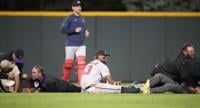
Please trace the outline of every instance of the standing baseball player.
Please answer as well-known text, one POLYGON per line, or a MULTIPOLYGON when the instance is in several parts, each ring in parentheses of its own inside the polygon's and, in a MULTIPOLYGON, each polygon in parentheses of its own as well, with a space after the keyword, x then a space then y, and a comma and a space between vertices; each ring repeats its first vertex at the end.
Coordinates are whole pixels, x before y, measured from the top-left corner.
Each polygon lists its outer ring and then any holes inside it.
POLYGON ((135 86, 129 87, 123 87, 119 85, 120 83, 120 81, 117 81, 113 80, 110 72, 107 66, 106 65, 109 54, 104 50, 98 50, 95 55, 94 60, 89 63, 85 68, 83 75, 81 79, 81 86, 82 90, 91 93, 138 93, 140 90, 140 88, 136 88, 135 86), (101 80, 104 80, 108 83, 102 83, 101 80))
POLYGON ((89 37, 89 33, 87 29, 86 28, 85 20, 81 15, 81 2, 78 0, 74 0, 76 1, 72 2, 72 8, 73 12, 69 17, 65 18, 65 19, 62 25, 61 32, 67 34, 65 48, 65 52, 66 56, 65 61, 63 67, 63 74, 62 79, 68 81, 69 79, 71 69, 73 65, 74 59, 74 57, 76 57, 77 67, 77 76, 78 76, 77 80, 77 84, 80 84, 80 81, 82 73, 85 67, 86 61, 86 52, 85 37, 89 37))

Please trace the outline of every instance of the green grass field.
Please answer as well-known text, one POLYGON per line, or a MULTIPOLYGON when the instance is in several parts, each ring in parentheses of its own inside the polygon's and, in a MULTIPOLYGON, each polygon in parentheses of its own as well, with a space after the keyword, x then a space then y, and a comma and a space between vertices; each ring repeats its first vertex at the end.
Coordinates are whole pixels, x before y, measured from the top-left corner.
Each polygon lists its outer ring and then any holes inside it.
POLYGON ((149 95, 135 94, 99 94, 77 93, 44 93, 26 94, 22 93, 10 94, 0 93, 0 108, 200 108, 200 95, 182 94, 153 94, 149 95))

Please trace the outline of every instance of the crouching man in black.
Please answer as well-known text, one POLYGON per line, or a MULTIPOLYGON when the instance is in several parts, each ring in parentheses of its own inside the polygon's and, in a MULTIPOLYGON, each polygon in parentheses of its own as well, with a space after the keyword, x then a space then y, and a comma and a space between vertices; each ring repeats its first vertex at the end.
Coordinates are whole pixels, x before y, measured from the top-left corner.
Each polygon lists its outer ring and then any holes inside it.
POLYGON ((42 67, 43 66, 37 65, 33 67, 32 72, 32 78, 33 88, 28 88, 30 89, 26 88, 25 90, 22 91, 29 92, 81 92, 81 88, 66 81, 50 76, 45 73, 42 67))
POLYGON ((179 54, 176 58, 171 59, 167 59, 163 62, 160 63, 156 65, 151 74, 152 76, 152 77, 149 81, 148 79, 143 90, 142 90, 144 94, 155 93, 173 92, 176 93, 184 93, 186 92, 182 85, 182 83, 189 79, 189 76, 191 71, 194 66, 191 65, 191 63, 195 58, 196 60, 195 50, 192 44, 190 43, 185 43, 181 49, 180 53, 179 54))

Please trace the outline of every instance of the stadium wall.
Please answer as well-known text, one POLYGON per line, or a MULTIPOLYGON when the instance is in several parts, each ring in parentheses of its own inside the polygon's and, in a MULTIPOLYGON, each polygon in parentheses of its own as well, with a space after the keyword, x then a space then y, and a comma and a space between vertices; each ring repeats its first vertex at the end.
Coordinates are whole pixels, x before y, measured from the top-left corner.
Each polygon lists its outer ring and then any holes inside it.
MULTIPOLYGON (((91 34, 90 38, 87 39, 87 54, 88 62, 92 60, 94 52, 98 49, 101 48, 107 49, 111 55, 108 65, 112 74, 113 74, 114 79, 125 81, 144 80, 148 78, 155 64, 167 57, 175 57, 180 50, 183 43, 190 42, 194 44, 198 55, 200 54, 200 17, 199 13, 186 15, 159 13, 161 14, 149 13, 128 13, 122 12, 117 14, 115 13, 100 13, 82 13, 86 18, 88 27, 91 34)), ((0 12, 0 52, 9 51, 18 48, 24 49, 25 53, 25 63, 24 72, 31 74, 31 68, 36 64, 40 64, 46 68, 46 72, 57 77, 61 77, 62 65, 64 61, 64 45, 65 35, 60 33, 60 27, 65 16, 70 13, 55 14, 37 13, 20 14, 16 14, 16 12, 10 13, 0 12)), ((75 72, 72 72, 72 80, 75 80, 75 72)))

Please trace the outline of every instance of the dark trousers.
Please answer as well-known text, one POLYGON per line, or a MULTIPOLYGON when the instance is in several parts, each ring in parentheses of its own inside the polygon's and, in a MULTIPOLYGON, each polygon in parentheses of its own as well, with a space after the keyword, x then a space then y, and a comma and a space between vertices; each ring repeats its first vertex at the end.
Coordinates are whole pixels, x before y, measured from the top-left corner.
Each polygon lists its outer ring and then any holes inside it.
POLYGON ((66 92, 81 92, 81 87, 79 87, 73 84, 66 81, 65 82, 65 86, 64 84, 65 88, 63 91, 66 92))
POLYGON ((150 89, 151 87, 150 92, 153 93, 162 93, 167 92, 180 93, 184 93, 184 90, 182 86, 170 78, 165 75, 161 73, 157 73, 159 74, 155 74, 150 80, 150 89))

